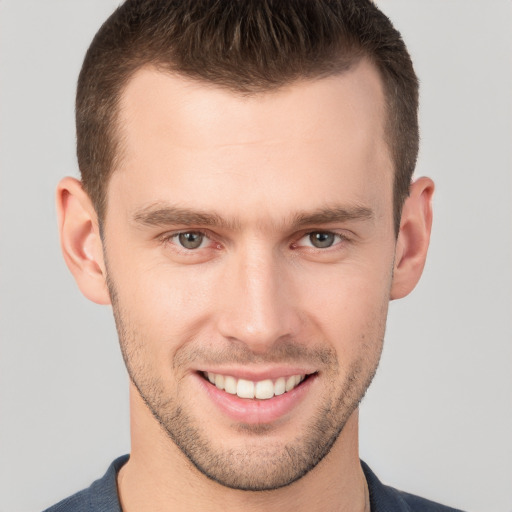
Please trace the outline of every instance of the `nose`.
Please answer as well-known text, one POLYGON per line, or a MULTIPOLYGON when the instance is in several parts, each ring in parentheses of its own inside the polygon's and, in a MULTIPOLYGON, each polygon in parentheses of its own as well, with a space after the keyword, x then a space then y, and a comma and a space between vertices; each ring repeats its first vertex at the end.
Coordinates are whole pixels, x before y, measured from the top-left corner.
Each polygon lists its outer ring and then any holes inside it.
POLYGON ((281 258, 271 251, 253 250, 248 249, 232 256, 226 266, 220 300, 218 306, 219 317, 218 328, 221 335, 226 339, 243 343, 254 353, 265 353, 275 344, 282 340, 296 335, 300 325, 300 318, 294 302, 293 283, 289 272, 281 258))

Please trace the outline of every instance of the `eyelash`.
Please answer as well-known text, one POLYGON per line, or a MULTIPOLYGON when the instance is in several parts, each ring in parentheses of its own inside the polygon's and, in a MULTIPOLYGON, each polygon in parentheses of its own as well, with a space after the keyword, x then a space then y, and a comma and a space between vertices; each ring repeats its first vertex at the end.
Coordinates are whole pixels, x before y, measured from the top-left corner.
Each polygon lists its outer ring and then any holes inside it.
POLYGON ((350 241, 348 237, 336 232, 327 230, 312 230, 302 235, 298 240, 299 242, 304 239, 308 239, 311 235, 315 234, 328 235, 332 235, 336 238, 333 244, 326 247, 316 247, 312 245, 298 245, 298 241, 293 244, 292 243, 292 247, 305 247, 314 250, 318 250, 324 252, 337 246, 341 244, 347 243, 350 241))
POLYGON ((207 232, 203 230, 199 229, 192 229, 188 230, 184 230, 176 232, 167 233, 158 238, 163 244, 171 244, 175 246, 179 249, 187 253, 193 253, 195 249, 188 249, 182 246, 177 243, 173 242, 173 240, 181 235, 190 234, 197 234, 209 239, 212 240, 212 236, 207 232))
MULTIPOLYGON (((332 231, 326 230, 312 230, 302 234, 296 241, 289 245, 293 249, 297 249, 301 247, 311 250, 325 252, 341 244, 346 244, 351 242, 351 239, 346 235, 332 231), (311 245, 299 245, 300 241, 314 234, 334 235, 337 240, 332 245, 322 248, 311 245)), ((190 230, 184 230, 165 234, 158 238, 163 244, 171 244, 185 253, 191 254, 202 248, 200 247, 191 249, 184 247, 178 243, 172 241, 181 235, 188 234, 199 234, 213 242, 213 237, 209 232, 199 229, 192 229, 190 230)), ((217 243, 217 248, 221 247, 221 243, 217 243)))

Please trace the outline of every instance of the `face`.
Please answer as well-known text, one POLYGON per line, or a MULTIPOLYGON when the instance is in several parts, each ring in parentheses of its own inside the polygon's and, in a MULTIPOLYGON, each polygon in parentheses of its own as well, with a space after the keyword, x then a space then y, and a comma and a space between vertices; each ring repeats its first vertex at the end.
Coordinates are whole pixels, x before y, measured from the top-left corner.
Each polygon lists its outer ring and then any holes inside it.
POLYGON ((122 350, 131 379, 147 407, 145 414, 152 415, 175 444, 202 473, 228 487, 243 489, 272 489, 292 483, 317 465, 328 453, 368 387, 380 357, 391 284, 395 244, 392 207, 393 168, 384 139, 384 97, 378 75, 370 64, 364 63, 341 76, 290 85, 276 91, 244 97, 225 90, 147 69, 137 72, 122 96, 120 123, 123 143, 121 163, 110 179, 103 241, 109 284, 122 350))

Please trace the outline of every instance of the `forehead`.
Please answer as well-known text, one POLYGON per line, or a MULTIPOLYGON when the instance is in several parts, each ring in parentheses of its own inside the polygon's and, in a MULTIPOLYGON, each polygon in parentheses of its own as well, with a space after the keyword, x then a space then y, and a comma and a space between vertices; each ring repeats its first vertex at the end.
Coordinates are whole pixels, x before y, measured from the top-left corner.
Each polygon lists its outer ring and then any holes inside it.
MULTIPOLYGON (((382 83, 374 66, 363 61, 352 69, 340 75, 311 81, 296 82, 273 91, 249 95, 243 95, 209 84, 190 80, 150 68, 141 69, 134 75, 122 94, 119 118, 121 149, 120 164, 113 174, 110 188, 136 202, 138 208, 153 202, 165 201, 204 209, 219 207, 219 195, 234 201, 244 194, 246 207, 256 207, 278 201, 284 209, 299 199, 305 203, 318 201, 320 195, 325 203, 336 202, 341 190, 352 204, 361 204, 384 194, 391 200, 392 166, 384 136, 385 104, 382 83)), ((224 201, 223 209, 227 211, 231 206, 224 201)), ((318 204, 303 205, 318 208, 318 204)))
POLYGON ((159 71, 152 67, 145 67, 137 71, 129 81, 121 96, 120 128, 124 139, 131 134, 138 136, 142 130, 150 136, 164 127, 166 135, 172 136, 175 144, 186 143, 191 137, 199 144, 213 145, 222 141, 232 144, 254 142, 265 138, 274 140, 278 143, 283 136, 314 136, 320 127, 322 132, 330 131, 335 138, 342 123, 355 135, 370 136, 368 122, 378 129, 383 129, 385 104, 382 82, 376 68, 365 59, 344 73, 321 79, 293 82, 279 88, 260 93, 248 94, 223 88, 213 84, 159 71), (283 120, 287 125, 287 131, 283 133, 283 120), (233 126, 242 130, 232 130, 233 126), (217 131, 210 131, 215 126, 217 131))

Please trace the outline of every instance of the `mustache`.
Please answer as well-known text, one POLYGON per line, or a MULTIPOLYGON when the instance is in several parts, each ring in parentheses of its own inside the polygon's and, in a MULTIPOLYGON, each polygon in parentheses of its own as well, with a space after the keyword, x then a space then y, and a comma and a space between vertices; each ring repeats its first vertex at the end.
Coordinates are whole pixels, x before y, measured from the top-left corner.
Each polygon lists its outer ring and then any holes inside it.
POLYGON ((244 342, 222 342, 224 346, 218 347, 214 344, 207 346, 200 342, 187 343, 176 352, 173 359, 173 367, 187 366, 197 362, 208 365, 223 364, 251 365, 277 363, 299 364, 305 362, 320 367, 334 367, 338 362, 337 355, 333 348, 324 346, 307 346, 291 340, 282 340, 273 344, 264 352, 253 352, 244 342))

